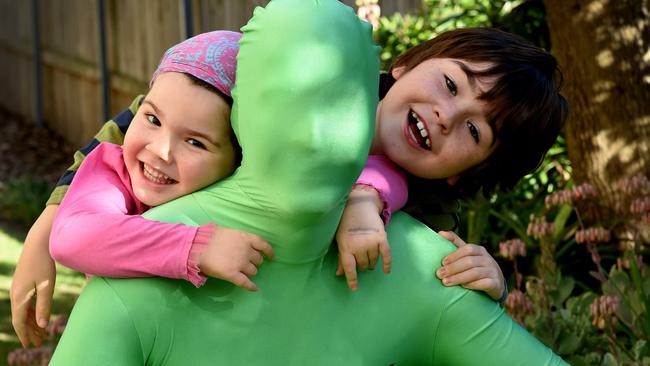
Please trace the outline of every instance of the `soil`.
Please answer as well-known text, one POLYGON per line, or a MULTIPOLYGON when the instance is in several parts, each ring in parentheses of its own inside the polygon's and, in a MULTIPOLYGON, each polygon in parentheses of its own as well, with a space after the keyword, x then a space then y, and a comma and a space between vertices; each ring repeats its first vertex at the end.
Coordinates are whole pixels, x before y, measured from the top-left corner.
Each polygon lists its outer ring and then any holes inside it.
POLYGON ((0 109, 0 186, 13 179, 29 175, 38 177, 53 185, 65 171, 68 166, 72 163, 74 150, 62 137, 47 127, 38 127, 33 123, 24 120, 0 109))

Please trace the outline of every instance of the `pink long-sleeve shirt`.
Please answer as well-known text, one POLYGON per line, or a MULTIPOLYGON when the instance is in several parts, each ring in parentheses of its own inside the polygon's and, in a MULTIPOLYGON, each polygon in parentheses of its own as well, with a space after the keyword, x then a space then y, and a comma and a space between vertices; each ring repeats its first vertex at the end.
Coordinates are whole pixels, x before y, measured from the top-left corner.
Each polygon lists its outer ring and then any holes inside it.
MULTIPOLYGON (((200 272, 197 264, 199 255, 203 251, 214 231, 215 225, 211 224, 195 227, 178 224, 171 224, 145 219, 140 215, 149 208, 135 197, 123 158, 121 146, 103 142, 92 151, 84 160, 58 209, 50 237, 50 253, 55 260, 64 265, 88 274, 112 277, 142 277, 155 276, 186 279, 198 287, 207 280, 200 272)), ((405 174, 384 156, 371 155, 357 183, 371 186, 377 190, 384 203, 382 215, 387 225, 391 213, 401 208, 407 200, 407 187, 405 174)))
POLYGON ((384 205, 381 215, 385 225, 388 225, 390 219, 391 213, 401 209, 405 204, 408 198, 408 189, 406 173, 386 157, 382 155, 370 155, 362 172, 356 183, 373 187, 378 193, 384 205))
POLYGON ((147 220, 140 215, 149 208, 138 200, 133 193, 129 176, 123 159, 121 146, 104 142, 95 148, 84 160, 58 209, 50 237, 50 253, 55 260, 64 265, 88 274, 112 277, 144 277, 155 276, 184 279, 198 287, 206 281, 205 277, 199 273, 197 260, 216 228, 212 223, 198 227, 147 220))

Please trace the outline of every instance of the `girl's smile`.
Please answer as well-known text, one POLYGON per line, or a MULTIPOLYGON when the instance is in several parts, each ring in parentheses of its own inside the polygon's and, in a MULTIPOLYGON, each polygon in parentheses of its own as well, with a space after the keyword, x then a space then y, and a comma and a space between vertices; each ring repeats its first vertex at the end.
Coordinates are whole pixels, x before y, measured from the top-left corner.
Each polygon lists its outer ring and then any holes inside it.
POLYGON ((157 169, 145 163, 141 163, 142 172, 145 178, 150 182, 161 185, 176 184, 178 182, 167 175, 163 173, 157 169))

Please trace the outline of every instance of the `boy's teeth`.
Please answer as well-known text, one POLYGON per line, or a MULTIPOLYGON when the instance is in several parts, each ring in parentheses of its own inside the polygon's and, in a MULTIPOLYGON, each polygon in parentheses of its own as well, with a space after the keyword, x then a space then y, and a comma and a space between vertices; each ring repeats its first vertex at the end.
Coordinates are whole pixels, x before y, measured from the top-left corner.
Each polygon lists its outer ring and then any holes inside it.
POLYGON ((417 125, 418 129, 419 128, 421 136, 424 138, 427 138, 428 134, 427 130, 424 128, 424 124, 422 122, 418 122, 417 125))
POLYGON ((411 110, 410 115, 409 125, 410 131, 414 138, 416 138, 416 142, 424 149, 431 150, 431 143, 425 123, 420 120, 418 116, 415 112, 411 110), (417 135, 419 132, 419 136, 417 135))
MULTIPOLYGON (((421 122, 415 112, 411 112, 413 118, 417 121, 416 125, 420 133, 423 138, 427 138, 428 137, 428 133, 423 122, 421 122)), ((426 143, 428 144, 426 145, 430 147, 430 143, 426 143)), ((429 141, 429 139, 426 140, 429 141)))

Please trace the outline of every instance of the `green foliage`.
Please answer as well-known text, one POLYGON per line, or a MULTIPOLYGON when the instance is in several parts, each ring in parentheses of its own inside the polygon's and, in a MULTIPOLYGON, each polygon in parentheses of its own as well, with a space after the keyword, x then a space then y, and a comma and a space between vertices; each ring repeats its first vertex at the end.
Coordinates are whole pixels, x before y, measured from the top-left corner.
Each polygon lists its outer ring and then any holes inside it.
POLYGON ((404 15, 397 13, 389 17, 382 17, 378 28, 375 33, 375 39, 382 48, 381 58, 383 70, 387 70, 395 58, 411 47, 419 44, 442 32, 461 27, 494 27, 517 34, 542 47, 549 48, 549 36, 545 18, 545 10, 542 0, 517 0, 513 1, 495 0, 424 0, 420 10, 417 14, 408 14, 404 15))
MULTIPOLYGON (((517 199, 524 200, 529 188, 534 187, 533 191, 549 191, 549 197, 532 195, 536 203, 527 205, 534 208, 528 212, 532 218, 523 237, 524 224, 508 200, 503 201, 504 196, 493 199, 485 224, 472 226, 492 229, 491 222, 497 220, 502 222, 503 232, 486 235, 473 235, 495 239, 495 234, 515 236, 525 240, 529 255, 534 256, 535 266, 520 274, 514 262, 514 278, 526 277, 525 294, 535 311, 521 312, 521 302, 507 301, 505 306, 514 314, 526 314, 521 321, 528 330, 573 365, 646 365, 650 359, 650 350, 646 342, 650 334, 650 317, 647 312, 650 307, 650 279, 644 256, 646 243, 642 243, 636 230, 642 214, 633 211, 611 223, 602 223, 597 226, 603 234, 580 235, 591 230, 582 226, 576 202, 581 200, 583 205, 597 205, 597 191, 590 191, 587 185, 572 186, 569 181, 564 185, 570 189, 556 190, 562 186, 551 185, 552 178, 538 188, 529 176, 513 194, 521 194, 517 199), (606 272, 599 252, 615 243, 610 236, 616 228, 630 231, 635 241, 624 250, 613 249, 617 261, 610 261, 611 269, 606 272), (561 266, 564 257, 571 255, 583 257, 579 265, 561 266), (580 284, 576 279, 588 272, 596 280, 595 285, 580 284)), ((638 197, 632 192, 626 192, 624 199, 632 200, 638 197)), ((474 207, 481 207, 485 200, 478 199, 474 207)), ((558 159, 551 154, 546 164, 558 159)), ((544 171, 544 166, 534 176, 544 171)))
MULTIPOLYGON (((586 350, 602 349, 605 345, 605 339, 593 331, 591 323, 590 304, 596 299, 596 295, 592 293, 584 293, 579 296, 567 297, 559 304, 560 306, 550 311, 536 311, 533 315, 526 317, 524 326, 530 330, 541 340, 569 362, 575 364, 570 358, 586 350)), ((542 300, 535 296, 531 287, 531 296, 536 304, 542 300)), ((558 279, 564 280, 559 276, 558 279)))
MULTIPOLYGON (((488 200, 481 196, 463 202, 463 233, 471 242, 480 243, 492 248, 493 254, 499 251, 499 242, 518 237, 526 243, 527 257, 517 259, 525 270, 519 273, 516 264, 512 269, 509 282, 522 291, 516 278, 526 278, 525 294, 534 308, 520 320, 528 330, 573 365, 646 365, 650 359, 650 349, 645 341, 650 335, 650 317, 646 314, 650 306, 650 282, 644 257, 646 243, 637 240, 633 248, 622 251, 610 243, 610 239, 595 239, 603 243, 596 245, 596 241, 578 243, 576 234, 587 229, 582 226, 575 201, 581 200, 583 205, 598 205, 597 192, 592 195, 574 194, 585 190, 584 185, 576 186, 570 180, 571 171, 563 138, 559 139, 537 171, 523 179, 513 191, 495 195, 488 200), (600 252, 607 252, 612 258, 606 261, 611 268, 608 272, 604 270, 600 252), (551 230, 542 233, 532 223, 540 222, 551 230), (557 200, 563 195, 573 197, 568 201, 557 200)), ((625 228, 632 231, 640 221, 640 214, 630 214, 610 223, 600 223, 599 228, 625 228)), ((508 276, 511 267, 504 263, 504 271, 508 276)), ((631 193, 624 198, 632 201, 636 196, 631 193)))
MULTIPOLYGON (((536 312, 525 319, 525 327, 573 365, 595 366, 616 365, 647 365, 650 360, 650 352, 646 341, 648 333, 644 328, 648 318, 644 306, 639 303, 638 288, 631 285, 630 275, 627 270, 613 267, 599 292, 600 294, 590 291, 574 296, 567 296, 567 293, 555 298, 555 304, 547 309, 538 308, 536 312), (600 314, 593 308, 600 305, 604 296, 621 300, 612 308, 615 313, 608 315, 600 314)), ((553 296, 553 291, 540 291, 534 287, 541 284, 538 280, 527 283, 527 293, 535 304, 544 303, 538 296, 553 296)), ((561 283, 571 283, 571 277, 558 277, 561 283)), ((549 286, 548 281, 542 286, 549 286)), ((563 285, 568 288, 572 285, 563 285)), ((643 291, 647 294, 647 288, 643 291)))
POLYGON ((41 213, 53 188, 52 185, 41 178, 30 175, 24 175, 24 176, 10 180, 4 184, 0 182, 0 217, 15 222, 24 226, 29 227, 41 213))

